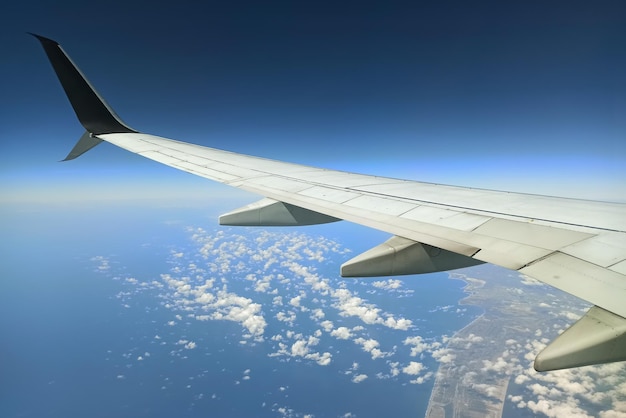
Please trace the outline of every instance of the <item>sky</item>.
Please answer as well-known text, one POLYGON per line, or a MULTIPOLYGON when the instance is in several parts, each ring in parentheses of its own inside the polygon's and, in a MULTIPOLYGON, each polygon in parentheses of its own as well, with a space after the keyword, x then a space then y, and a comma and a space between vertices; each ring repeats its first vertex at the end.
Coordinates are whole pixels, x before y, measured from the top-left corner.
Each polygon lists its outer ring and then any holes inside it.
POLYGON ((75 224, 88 225, 96 231, 89 239, 75 241, 76 249, 99 244, 100 230, 120 236, 121 224, 136 219, 107 209, 107 204, 120 208, 119 200, 142 202, 132 209, 145 212, 146 203, 181 207, 173 211, 182 215, 191 206, 204 208, 213 215, 255 201, 257 197, 160 165, 104 143, 72 162, 60 163, 83 132, 38 42, 25 32, 33 32, 57 40, 126 123, 143 132, 218 148, 335 169, 457 185, 626 202, 626 5, 623 1, 425 2, 313 2, 75 1, 49 2, 37 0, 0 3, 0 39, 5 47, 0 73, 0 209, 5 225, 21 219, 4 207, 35 203, 42 215, 24 217, 40 220, 25 237, 3 228, 5 255, 34 241, 37 256, 47 255, 46 245, 55 246, 57 235, 45 240, 36 228, 45 224, 80 235, 75 224), (102 211, 62 217, 48 207, 88 203, 100 204, 102 211))
POLYGON ((39 44, 24 32, 34 32, 57 40, 126 123, 143 132, 225 149, 330 168, 441 183, 603 200, 626 201, 626 51, 626 5, 620 1, 586 2, 248 2, 71 1, 59 2, 2 2, 0 37, 7 48, 0 72, 1 85, 0 134, 4 158, 0 176, 5 201, 124 198, 155 195, 182 198, 213 188, 221 195, 233 192, 103 144, 75 161, 59 164, 83 132, 39 44))

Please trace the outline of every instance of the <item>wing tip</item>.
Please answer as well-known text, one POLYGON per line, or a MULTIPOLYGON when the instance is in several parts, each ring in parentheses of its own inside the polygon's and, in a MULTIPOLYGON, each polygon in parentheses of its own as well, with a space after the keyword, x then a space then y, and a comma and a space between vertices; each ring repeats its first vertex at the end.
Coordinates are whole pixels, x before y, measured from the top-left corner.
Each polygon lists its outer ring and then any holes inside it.
POLYGON ((51 43, 55 45, 59 45, 58 42, 55 41, 51 39, 35 33, 33 32, 25 32, 28 34, 38 39, 40 42, 44 43, 51 43))

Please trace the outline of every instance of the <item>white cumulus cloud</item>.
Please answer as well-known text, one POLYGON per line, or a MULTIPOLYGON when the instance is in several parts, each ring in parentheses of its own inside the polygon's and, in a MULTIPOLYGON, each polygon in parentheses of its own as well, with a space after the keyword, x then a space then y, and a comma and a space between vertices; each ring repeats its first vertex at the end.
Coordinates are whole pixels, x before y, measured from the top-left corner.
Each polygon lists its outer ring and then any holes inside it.
POLYGON ((358 374, 354 376, 353 375, 352 382, 355 383, 359 383, 367 379, 369 377, 365 374, 358 374))

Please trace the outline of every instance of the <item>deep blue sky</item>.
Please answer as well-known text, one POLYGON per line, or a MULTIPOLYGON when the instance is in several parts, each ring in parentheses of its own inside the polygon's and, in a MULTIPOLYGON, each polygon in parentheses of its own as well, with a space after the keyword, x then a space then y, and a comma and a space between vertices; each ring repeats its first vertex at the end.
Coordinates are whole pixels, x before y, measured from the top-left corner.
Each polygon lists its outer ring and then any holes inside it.
POLYGON ((75 162, 57 164, 83 133, 38 43, 24 33, 29 30, 58 40, 104 97, 130 126, 145 132, 227 149, 332 168, 455 184, 626 201, 626 5, 623 1, 453 2, 250 2, 66 1, 61 3, 35 1, 2 3, 0 37, 5 48, 0 73, 0 134, 3 160, 0 178, 5 197, 60 193, 65 199, 98 187, 105 197, 118 195, 122 187, 130 196, 139 191, 164 195, 213 186, 103 144, 75 162))

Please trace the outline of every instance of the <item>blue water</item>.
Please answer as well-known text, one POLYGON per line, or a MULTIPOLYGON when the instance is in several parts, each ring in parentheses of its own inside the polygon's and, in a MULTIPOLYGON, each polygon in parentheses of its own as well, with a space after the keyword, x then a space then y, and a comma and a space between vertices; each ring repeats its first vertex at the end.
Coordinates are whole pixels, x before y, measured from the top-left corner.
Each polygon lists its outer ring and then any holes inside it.
MULTIPOLYGON (((428 354, 421 358, 409 357, 409 348, 401 343, 408 336, 420 335, 433 343, 467 325, 479 312, 463 305, 464 313, 455 313, 464 284, 441 274, 403 279, 403 290, 413 291, 402 295, 374 289, 368 280, 341 280, 337 269, 344 260, 384 240, 387 235, 349 224, 304 228, 298 231, 311 236, 326 236, 353 250, 353 255, 335 255, 325 263, 310 262, 336 287, 343 283, 350 291, 388 313, 413 320, 414 327, 410 331, 397 330, 338 315, 330 297, 315 296, 304 284, 293 282, 281 290, 286 302, 301 290, 307 292, 306 306, 321 307, 335 326, 363 326, 360 336, 376 339, 391 357, 374 359, 351 340, 339 340, 323 332, 313 350, 332 353, 332 362, 325 367, 302 357, 270 356, 278 347, 269 337, 291 330, 308 336, 321 327, 305 313, 300 313, 293 327, 273 319, 278 308, 271 306, 273 295, 254 293, 248 281, 231 277, 228 281, 229 290, 263 304, 263 314, 268 323, 262 343, 243 338, 245 331, 239 323, 223 321, 197 321, 166 305, 172 298, 167 289, 150 286, 143 288, 126 280, 160 281, 160 274, 171 272, 177 261, 172 252, 183 251, 193 259, 193 245, 185 226, 204 227, 207 231, 218 230, 208 214, 190 210, 130 206, 71 209, 5 207, 2 214, 3 250, 3 276, 0 286, 2 372, 0 376, 0 417, 103 416, 133 417, 188 416, 236 417, 265 416, 340 416, 349 412, 359 417, 400 416, 424 416, 434 378, 421 385, 410 384, 410 375, 389 376, 391 361, 405 365, 410 361, 420 361, 433 373, 438 365, 428 354), (99 271, 95 255, 108 258, 110 269, 99 271), (354 374, 366 374, 369 378, 358 384, 351 382, 354 374), (179 340, 194 341, 196 348, 185 349, 179 340), (454 309, 440 309, 451 304, 454 309)), ((243 229, 234 233, 254 236, 255 231, 243 229)))

